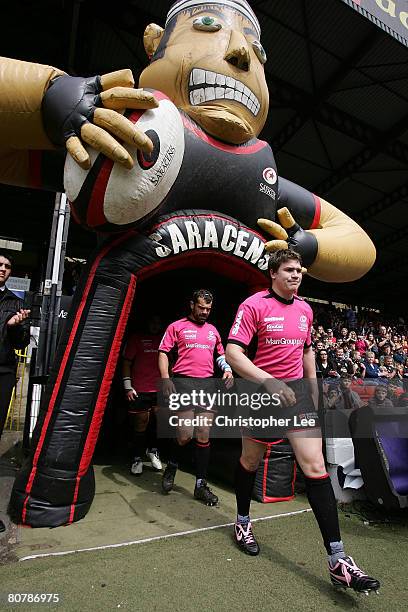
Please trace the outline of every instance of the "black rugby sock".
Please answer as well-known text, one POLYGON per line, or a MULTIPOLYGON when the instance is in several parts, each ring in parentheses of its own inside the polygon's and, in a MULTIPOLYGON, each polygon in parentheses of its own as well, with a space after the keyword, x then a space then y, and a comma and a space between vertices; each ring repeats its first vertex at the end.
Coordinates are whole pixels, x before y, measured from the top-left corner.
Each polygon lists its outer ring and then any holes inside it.
POLYGON ((307 497, 316 519, 319 526, 327 553, 331 556, 332 552, 330 543, 337 543, 341 542, 339 523, 338 518, 337 505, 329 475, 327 473, 325 476, 316 478, 305 477, 306 491, 307 497))
POLYGON ((256 475, 256 471, 248 471, 242 466, 241 461, 239 461, 235 471, 235 491, 237 506, 237 514, 243 516, 247 516, 249 515, 251 499, 256 475))
POLYGON ((136 432, 135 430, 133 437, 133 443, 134 441, 133 450, 133 456, 136 458, 142 458, 144 455, 146 448, 146 432, 136 432))
POLYGON ((178 445, 177 439, 172 439, 170 443, 168 462, 169 463, 175 466, 178 466, 180 459, 182 448, 179 444, 178 445))
POLYGON ((157 420, 156 415, 152 410, 150 413, 149 421, 147 429, 147 447, 150 451, 158 449, 157 442, 157 420))
POLYGON ((206 479, 207 477, 208 468, 210 456, 210 442, 201 443, 196 440, 195 443, 195 464, 196 476, 197 480, 200 479, 206 479))

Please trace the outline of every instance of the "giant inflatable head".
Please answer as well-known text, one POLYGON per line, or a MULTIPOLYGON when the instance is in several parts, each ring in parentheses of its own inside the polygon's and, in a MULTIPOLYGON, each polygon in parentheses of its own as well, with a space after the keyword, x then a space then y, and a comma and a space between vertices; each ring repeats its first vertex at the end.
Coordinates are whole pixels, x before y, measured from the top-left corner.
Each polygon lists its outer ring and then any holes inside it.
POLYGON ((146 28, 144 39, 145 48, 151 59, 150 65, 142 72, 139 83, 141 87, 161 90, 181 109, 194 119, 205 131, 219 139, 234 144, 241 144, 258 135, 264 126, 268 111, 269 98, 263 65, 267 58, 260 41, 260 28, 258 20, 246 0, 214 0, 208 3, 203 0, 179 0, 170 7, 164 30, 153 23, 146 28))

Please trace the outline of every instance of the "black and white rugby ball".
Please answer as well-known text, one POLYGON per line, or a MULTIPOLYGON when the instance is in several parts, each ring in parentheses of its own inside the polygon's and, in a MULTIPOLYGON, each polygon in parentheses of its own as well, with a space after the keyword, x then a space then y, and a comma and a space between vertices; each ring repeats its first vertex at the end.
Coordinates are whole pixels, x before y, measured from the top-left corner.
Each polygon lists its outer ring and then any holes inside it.
POLYGON ((181 116, 176 106, 161 92, 152 90, 159 103, 159 108, 148 110, 127 111, 126 115, 136 126, 150 138, 154 146, 152 153, 148 156, 135 147, 124 145, 134 160, 134 166, 130 171, 89 147, 88 150, 92 164, 90 170, 84 170, 67 154, 64 171, 64 186, 70 204, 73 217, 83 226, 94 231, 105 232, 123 231, 148 219, 158 211, 178 176, 184 155, 184 129, 181 116))

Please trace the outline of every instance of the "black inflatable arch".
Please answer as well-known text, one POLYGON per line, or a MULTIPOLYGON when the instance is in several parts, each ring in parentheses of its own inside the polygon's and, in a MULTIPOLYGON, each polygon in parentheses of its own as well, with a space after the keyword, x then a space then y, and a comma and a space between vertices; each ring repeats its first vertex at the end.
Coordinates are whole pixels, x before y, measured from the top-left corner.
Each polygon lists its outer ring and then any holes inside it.
POLYGON ((43 398, 39 418, 33 435, 31 455, 16 478, 9 506, 10 517, 17 523, 37 527, 54 527, 71 523, 85 517, 93 500, 95 487, 92 459, 117 362, 124 333, 138 282, 148 277, 168 270, 186 267, 202 267, 242 282, 252 291, 267 286, 266 272, 268 256, 264 249, 264 237, 228 216, 214 212, 195 210, 182 210, 160 219, 154 226, 143 232, 132 231, 107 240, 87 265, 86 273, 81 277, 58 348, 57 354, 43 398))

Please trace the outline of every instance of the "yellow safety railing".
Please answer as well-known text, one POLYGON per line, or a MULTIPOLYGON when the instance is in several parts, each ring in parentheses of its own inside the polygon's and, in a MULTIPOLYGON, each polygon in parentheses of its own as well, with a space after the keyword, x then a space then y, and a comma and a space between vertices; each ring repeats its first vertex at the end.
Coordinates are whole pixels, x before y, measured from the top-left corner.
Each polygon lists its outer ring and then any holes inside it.
POLYGON ((28 346, 24 349, 18 350, 15 351, 17 358, 17 367, 16 378, 17 382, 13 390, 8 410, 5 426, 6 429, 19 431, 22 419, 23 409, 25 412, 25 404, 23 407, 23 399, 25 388, 25 376, 27 360, 28 346))

